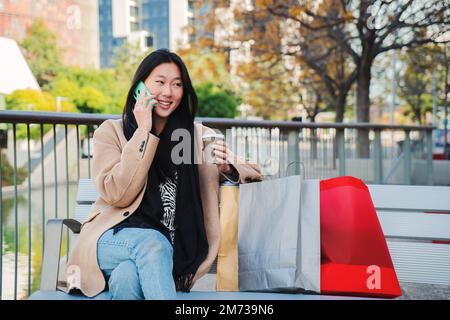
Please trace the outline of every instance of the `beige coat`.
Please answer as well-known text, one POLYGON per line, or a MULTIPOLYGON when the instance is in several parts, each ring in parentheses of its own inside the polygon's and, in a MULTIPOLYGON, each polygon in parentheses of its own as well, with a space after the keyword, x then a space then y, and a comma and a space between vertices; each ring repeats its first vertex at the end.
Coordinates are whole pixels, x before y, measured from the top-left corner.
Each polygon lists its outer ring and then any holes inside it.
MULTIPOLYGON (((73 288, 79 288, 86 296, 93 297, 105 289, 106 282, 97 262, 97 241, 103 233, 122 221, 135 211, 141 202, 147 184, 147 174, 154 157, 159 142, 159 138, 141 129, 137 129, 131 139, 127 141, 123 133, 122 120, 105 120, 94 133, 93 175, 93 179, 99 195, 82 227, 81 231, 70 255, 64 274, 67 280, 59 283, 58 288, 67 292, 73 288)), ((208 271, 218 252, 220 236, 218 198, 219 182, 219 172, 216 165, 201 163, 198 165, 201 197, 204 213, 204 221, 209 247, 207 258, 199 268, 208 271)), ((241 183, 248 181, 262 179, 259 167, 251 163, 233 164, 239 173, 239 179, 241 183)), ((195 128, 197 138, 201 136, 211 129, 196 123, 195 128)), ((198 159, 202 159, 201 154, 203 147, 201 139, 196 139, 198 159)))

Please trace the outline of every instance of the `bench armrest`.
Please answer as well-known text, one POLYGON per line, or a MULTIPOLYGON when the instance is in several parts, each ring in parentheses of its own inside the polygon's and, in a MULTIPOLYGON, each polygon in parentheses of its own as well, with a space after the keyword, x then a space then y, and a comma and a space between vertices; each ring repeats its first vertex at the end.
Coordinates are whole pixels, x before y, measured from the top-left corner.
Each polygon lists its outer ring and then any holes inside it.
POLYGON ((73 219, 48 219, 46 226, 46 232, 44 245, 41 275, 40 290, 45 291, 52 291, 56 290, 57 286, 59 267, 62 233, 63 225, 67 226, 74 234, 80 233, 81 227, 81 223, 73 219))

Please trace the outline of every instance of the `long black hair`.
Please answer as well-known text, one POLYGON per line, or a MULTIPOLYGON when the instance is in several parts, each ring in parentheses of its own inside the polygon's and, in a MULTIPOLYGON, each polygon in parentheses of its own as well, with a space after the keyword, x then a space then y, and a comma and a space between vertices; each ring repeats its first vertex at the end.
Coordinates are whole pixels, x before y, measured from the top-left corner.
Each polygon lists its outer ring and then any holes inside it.
MULTIPOLYGON (((198 107, 198 100, 186 67, 181 58, 176 54, 166 49, 158 49, 145 57, 138 67, 134 75, 130 89, 128 93, 122 116, 124 133, 127 140, 131 139, 137 127, 137 123, 133 113, 134 108, 136 101, 133 95, 134 90, 140 81, 144 82, 154 68, 163 63, 175 63, 180 70, 183 88, 183 95, 180 104, 177 108, 169 117, 164 129, 159 135, 160 140, 154 160, 154 164, 161 178, 170 177, 174 176, 175 167, 170 158, 172 148, 175 143, 171 141, 172 131, 178 128, 184 128, 192 132, 193 128, 194 120, 198 107)), ((153 124, 151 133, 156 135, 155 126, 153 124)))

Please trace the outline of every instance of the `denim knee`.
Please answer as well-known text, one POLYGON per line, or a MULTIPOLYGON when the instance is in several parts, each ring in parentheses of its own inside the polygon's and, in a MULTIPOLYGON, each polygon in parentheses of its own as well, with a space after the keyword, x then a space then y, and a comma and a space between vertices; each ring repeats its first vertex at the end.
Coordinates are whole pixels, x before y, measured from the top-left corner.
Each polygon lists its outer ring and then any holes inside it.
POLYGON ((171 244, 167 238, 158 231, 149 229, 141 232, 139 239, 140 240, 133 249, 132 254, 132 258, 136 264, 141 282, 142 290, 146 299, 174 299, 176 295, 175 285, 172 274, 173 264, 173 249, 171 244))
POLYGON ((151 229, 147 229, 145 233, 141 238, 139 243, 135 247, 135 255, 150 255, 155 261, 162 260, 167 260, 172 261, 173 253, 173 248, 171 244, 167 238, 163 234, 158 231, 151 229))
POLYGON ((144 298, 139 278, 137 269, 135 263, 131 260, 127 260, 120 263, 112 272, 110 276, 108 281, 109 291, 113 299, 124 300, 139 300, 144 298))

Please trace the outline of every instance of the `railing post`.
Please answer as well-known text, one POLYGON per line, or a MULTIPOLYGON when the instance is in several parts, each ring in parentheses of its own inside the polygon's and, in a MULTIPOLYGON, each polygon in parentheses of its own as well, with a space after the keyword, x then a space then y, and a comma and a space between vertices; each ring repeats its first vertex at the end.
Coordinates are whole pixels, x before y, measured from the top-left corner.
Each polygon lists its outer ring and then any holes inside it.
POLYGON ((381 130, 375 129, 374 153, 374 183, 378 184, 382 184, 383 182, 383 170, 382 165, 383 167, 382 151, 381 134, 381 130))
POLYGON ((411 171, 412 167, 411 148, 410 131, 406 129, 405 134, 405 139, 403 144, 404 164, 404 182, 407 186, 411 184, 411 171))
MULTIPOLYGON (((292 166, 294 169, 293 174, 296 175, 300 174, 300 169, 299 171, 300 166, 299 147, 299 132, 296 128, 295 130, 290 130, 288 133, 288 161, 289 171, 292 166)), ((286 173, 287 169, 288 168, 282 168, 286 173)))
POLYGON ((433 179, 434 173, 433 166, 432 151, 433 147, 432 138, 432 130, 426 130, 426 164, 427 180, 427 184, 429 185, 433 185, 433 179))
POLYGON ((337 149, 338 153, 339 165, 338 170, 339 176, 345 176, 346 174, 346 166, 345 162, 346 158, 345 149, 345 137, 344 132, 345 134, 345 129, 338 129, 336 130, 337 140, 337 149))
POLYGON ((317 136, 317 129, 313 128, 311 128, 310 131, 311 135, 310 133, 310 156, 311 160, 316 160, 317 158, 317 145, 318 141, 317 136))

